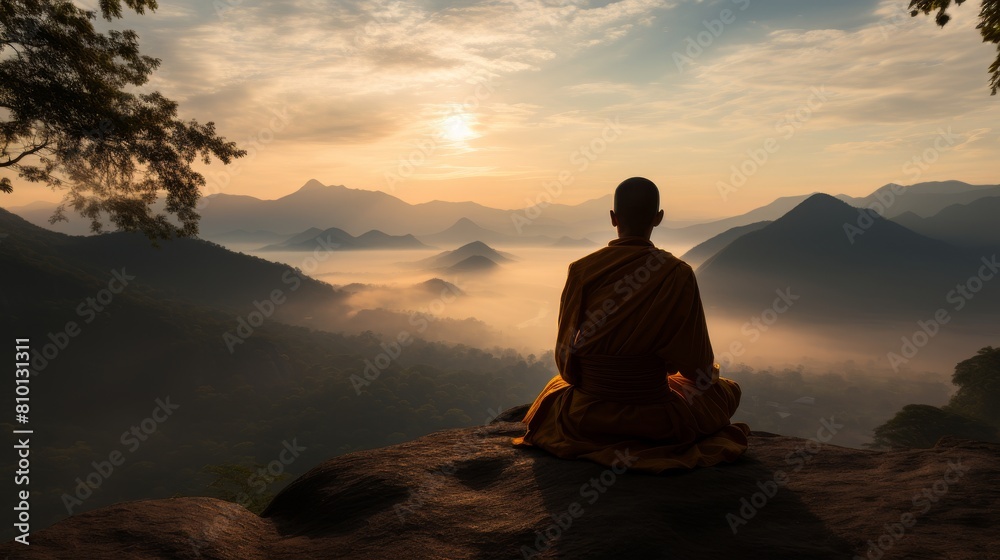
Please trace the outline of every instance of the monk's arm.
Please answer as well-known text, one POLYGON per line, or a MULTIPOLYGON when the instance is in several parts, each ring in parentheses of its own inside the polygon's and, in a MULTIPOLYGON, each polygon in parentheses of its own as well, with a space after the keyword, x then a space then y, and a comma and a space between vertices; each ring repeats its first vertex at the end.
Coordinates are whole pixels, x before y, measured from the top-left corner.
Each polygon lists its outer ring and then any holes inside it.
POLYGON ((568 269, 567 280, 561 296, 558 320, 555 359, 560 374, 564 380, 571 384, 576 384, 579 380, 579 372, 573 356, 577 344, 576 340, 580 319, 582 300, 581 284, 578 280, 579 271, 574 271, 572 263, 568 269))
POLYGON ((714 354, 709 336, 704 310, 700 294, 694 274, 690 267, 686 267, 687 272, 684 284, 684 293, 681 299, 685 308, 678 311, 684 315, 684 324, 681 337, 688 339, 683 347, 687 350, 685 358, 679 361, 679 372, 686 378, 701 386, 707 386, 715 383, 719 376, 719 370, 714 361, 714 354))

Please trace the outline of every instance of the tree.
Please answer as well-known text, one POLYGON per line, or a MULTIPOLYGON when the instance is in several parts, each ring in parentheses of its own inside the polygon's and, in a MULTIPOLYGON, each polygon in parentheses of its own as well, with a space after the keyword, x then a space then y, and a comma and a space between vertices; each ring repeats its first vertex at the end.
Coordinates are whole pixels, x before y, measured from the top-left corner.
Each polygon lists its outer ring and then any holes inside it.
MULTIPOLYGON (((990 76, 991 95, 995 95, 1000 87, 1000 0, 981 0, 980 22, 977 26, 981 33, 984 42, 989 42, 997 44, 998 53, 997 57, 989 68, 990 76)), ((935 18, 936 23, 943 27, 950 21, 951 17, 947 12, 952 0, 911 0, 909 6, 912 17, 922 13, 926 15, 933 11, 937 12, 935 18)), ((956 5, 962 5, 966 0, 955 0, 956 5)))
POLYGON ((894 447, 931 448, 941 437, 948 436, 981 441, 997 441, 997 429, 983 422, 948 410, 925 404, 910 404, 903 407, 894 417, 875 429, 872 447, 894 447))
MULTIPOLYGON (((141 231, 152 239, 196 235, 198 218, 194 208, 206 179, 190 167, 197 157, 207 165, 213 156, 225 165, 247 153, 216 134, 214 122, 183 121, 177 118, 177 104, 157 92, 141 94, 136 91, 159 65, 161 60, 140 54, 137 34, 130 30, 99 33, 93 26, 99 12, 80 9, 67 0, 0 0, 0 169, 16 171, 20 178, 68 191, 50 221, 64 220, 67 206, 90 220, 93 232, 102 232, 105 219, 125 231, 141 231), (164 213, 154 213, 151 207, 161 192, 165 192, 164 213), (172 213, 179 226, 166 216, 172 213)), ((100 14, 107 22, 122 18, 123 4, 138 14, 157 9, 156 0, 99 0, 100 14)), ((9 177, 1 177, 0 190, 9 193, 14 189, 9 177)))
POLYGON ((939 438, 948 435, 966 439, 989 441, 1000 441, 1000 349, 988 346, 979 350, 976 355, 957 364, 951 380, 959 389, 951 398, 948 404, 940 408, 929 405, 917 404, 907 405, 891 419, 875 429, 873 447, 901 446, 906 447, 932 447, 939 438))
POLYGON ((945 409, 981 420, 1000 428, 1000 348, 986 347, 979 350, 976 355, 957 364, 951 381, 959 388, 945 409))
POLYGON ((239 504, 255 514, 260 514, 275 496, 265 491, 272 482, 281 481, 289 476, 285 473, 271 476, 266 465, 255 464, 249 465, 228 463, 216 465, 207 465, 201 470, 207 473, 213 475, 214 479, 209 483, 209 487, 218 498, 239 504))

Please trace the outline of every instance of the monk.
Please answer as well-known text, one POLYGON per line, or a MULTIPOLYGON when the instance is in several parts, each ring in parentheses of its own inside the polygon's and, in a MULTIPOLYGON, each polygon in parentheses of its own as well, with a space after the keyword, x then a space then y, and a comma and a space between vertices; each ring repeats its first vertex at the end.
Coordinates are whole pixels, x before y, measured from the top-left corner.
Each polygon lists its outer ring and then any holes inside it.
POLYGON ((631 469, 655 474, 672 469, 688 469, 733 461, 747 450, 748 425, 730 422, 742 395, 737 383, 719 375, 693 270, 688 264, 653 245, 649 236, 663 218, 657 186, 647 178, 629 178, 617 187, 610 218, 619 235, 605 247, 571 264, 560 302, 555 359, 560 374, 551 379, 525 415, 527 432, 512 442, 517 446, 534 446, 566 459, 583 458, 617 469, 622 464, 631 469))

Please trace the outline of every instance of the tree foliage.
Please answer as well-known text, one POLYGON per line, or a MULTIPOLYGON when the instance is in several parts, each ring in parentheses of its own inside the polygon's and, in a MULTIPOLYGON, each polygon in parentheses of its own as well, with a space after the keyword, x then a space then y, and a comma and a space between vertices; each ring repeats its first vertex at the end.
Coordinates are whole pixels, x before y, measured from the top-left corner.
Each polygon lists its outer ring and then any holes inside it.
MULTIPOLYGON (((997 45, 998 53, 997 57, 988 69, 991 75, 990 83, 991 95, 995 95, 1000 87, 1000 0, 982 0, 980 13, 979 17, 980 21, 976 28, 980 30, 984 42, 989 42, 997 45)), ((953 0, 911 0, 909 6, 912 17, 922 13, 926 15, 936 11, 935 22, 942 27, 950 21, 951 17, 947 11, 953 0)), ((962 5, 966 0, 955 0, 956 5, 962 5)))
MULTIPOLYGON (((63 220, 68 207, 90 219, 92 231, 101 232, 107 219, 119 229, 144 232, 150 238, 197 234, 196 203, 206 179, 190 167, 196 158, 208 164, 213 156, 225 164, 247 153, 217 134, 213 122, 183 121, 177 117, 177 104, 157 92, 140 94, 134 89, 145 84, 161 60, 140 54, 137 34, 132 30, 99 32, 94 27, 98 12, 85 10, 63 0, 3 0, 0 4, 0 169, 12 169, 23 179, 68 191, 51 221, 63 220), (150 206, 165 192, 165 213, 155 213, 150 206), (179 226, 166 215, 173 214, 179 226)), ((121 18, 124 6, 140 14, 157 8, 156 0, 99 0, 99 15, 109 21, 121 18)), ((9 176, 0 179, 0 191, 13 192, 9 176)))
POLYGON ((952 380, 959 389, 947 405, 948 409, 982 420, 994 426, 1000 427, 1000 348, 986 347, 978 351, 976 355, 957 364, 952 380))
POLYGON ((259 515, 274 497, 274 493, 266 491, 271 482, 277 482, 288 478, 288 474, 283 472, 276 475, 270 475, 267 466, 255 463, 251 465, 229 463, 217 465, 207 465, 201 470, 215 477, 208 487, 221 499, 236 503, 259 515))
POLYGON ((932 447, 940 437, 947 436, 986 441, 1000 441, 1000 348, 986 347, 979 350, 976 355, 957 364, 952 379, 958 390, 944 407, 916 404, 907 405, 891 419, 875 429, 873 446, 880 447, 900 446, 905 447, 932 447))
POLYGON ((891 419, 874 430, 873 447, 894 447, 931 448, 942 437, 949 436, 982 441, 996 441, 997 429, 983 422, 948 410, 925 404, 911 404, 905 406, 891 419))

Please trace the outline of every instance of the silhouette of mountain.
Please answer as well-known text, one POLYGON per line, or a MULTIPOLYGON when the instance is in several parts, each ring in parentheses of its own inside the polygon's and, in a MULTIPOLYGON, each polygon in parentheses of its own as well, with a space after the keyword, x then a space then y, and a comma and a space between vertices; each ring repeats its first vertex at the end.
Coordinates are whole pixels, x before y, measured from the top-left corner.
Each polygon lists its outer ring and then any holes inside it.
POLYGON ((452 283, 439 278, 432 278, 428 280, 414 285, 413 288, 423 291, 434 296, 439 296, 443 294, 465 295, 465 292, 452 283))
MULTIPOLYGON (((504 209, 491 208, 472 202, 433 201, 419 204, 409 204, 384 192, 325 185, 311 179, 297 191, 274 200, 264 200, 244 195, 215 194, 205 197, 201 210, 200 230, 202 238, 222 242, 234 242, 229 235, 238 230, 281 232, 297 231, 305 224, 335 225, 350 232, 361 232, 376 229, 391 235, 413 234, 430 244, 452 245, 478 239, 489 243, 513 245, 550 245, 561 236, 609 238, 608 211, 613 204, 610 195, 572 205, 553 203, 543 207, 504 209), (441 231, 442 224, 454 225, 441 231)), ((741 215, 692 225, 669 221, 654 230, 653 241, 664 248, 674 244, 697 244, 734 227, 778 218, 810 195, 781 197, 769 204, 741 215)), ((1000 186, 970 185, 957 181, 918 183, 902 189, 905 194, 894 198, 886 215, 892 217, 911 210, 922 216, 930 216, 950 205, 969 202, 985 196, 1000 196, 1000 186)), ((89 233, 89 223, 69 212, 70 221, 51 225, 47 223, 56 205, 51 203, 37 203, 11 209, 37 225, 74 234, 89 233)), ((854 206, 866 207, 891 193, 891 186, 884 186, 867 197, 859 198, 842 195, 836 197, 854 206)), ((162 201, 158 201, 153 208, 162 209, 162 201)))
MULTIPOLYGON (((740 215, 699 224, 677 228, 661 227, 655 228, 651 239, 659 246, 668 247, 673 244, 699 244, 736 227, 740 227, 764 221, 772 221, 782 216, 816 193, 805 195, 781 197, 766 205, 740 215)), ((836 195, 838 199, 851 203, 854 199, 846 195, 836 195)))
POLYGON ((734 227, 696 246, 683 255, 681 258, 690 265, 696 268, 726 246, 736 239, 747 233, 761 229, 772 222, 770 221, 762 221, 742 226, 734 227))
MULTIPOLYGON (((302 232, 294 235, 293 235, 278 243, 278 245, 295 245, 312 241, 318 236, 324 233, 324 231, 316 227, 312 227, 302 232)), ((331 227, 330 233, 341 238, 351 237, 347 233, 331 227)))
POLYGON ((370 230, 355 238, 354 242, 359 249, 419 249, 430 248, 412 235, 392 236, 378 230, 370 230))
POLYGON ((893 221, 921 234, 959 246, 975 248, 1000 248, 1000 196, 992 196, 978 199, 971 203, 951 205, 930 217, 924 218, 912 212, 907 212, 895 217, 893 221))
POLYGON ((890 184, 881 187, 868 196, 858 199, 851 205, 866 208, 873 207, 877 210, 884 208, 883 217, 892 218, 910 212, 922 217, 933 216, 949 206, 960 204, 966 204, 985 197, 1000 197, 1000 185, 972 185, 957 180, 919 183, 906 187, 890 184))
POLYGON ((481 227, 471 220, 463 217, 448 228, 435 234, 421 236, 421 240, 427 243, 439 245, 448 245, 465 244, 479 239, 485 243, 504 243, 515 237, 486 229, 481 227))
POLYGON ((598 244, 587 238, 575 238, 568 236, 563 236, 550 245, 553 247, 596 247, 598 244))
MULTIPOLYGON (((471 257, 477 256, 486 258, 496 264, 513 261, 515 257, 508 253, 497 251, 480 241, 475 241, 453 250, 443 252, 431 257, 410 263, 409 266, 428 269, 448 269, 471 257)), ((471 261, 475 263, 480 261, 471 261)))
POLYGON ((286 241, 265 246, 258 250, 263 251, 313 251, 318 249, 335 251, 352 250, 405 249, 423 249, 430 248, 411 235, 391 236, 377 230, 371 230, 357 237, 352 236, 344 230, 337 228, 330 228, 326 230, 320 230, 316 228, 312 228, 292 237, 286 241))
POLYGON ((218 243, 253 243, 257 244, 272 243, 276 243, 287 240, 291 234, 281 234, 269 231, 261 230, 250 231, 242 230, 235 230, 233 231, 214 235, 211 240, 218 243))
MULTIPOLYGON (((124 270, 138 279, 137 283, 156 292, 161 297, 218 308, 251 309, 254 301, 266 299, 273 290, 283 289, 289 299, 276 311, 280 315, 296 314, 320 305, 338 305, 344 297, 329 285, 301 275, 289 266, 230 251, 210 241, 186 238, 158 242, 160 247, 153 247, 142 234, 118 232, 94 236, 70 236, 40 228, 5 210, 0 209, 0 228, 10 236, 0 246, 0 253, 12 260, 10 270, 29 264, 13 264, 33 255, 49 262, 56 261, 65 266, 96 278, 107 278, 111 271, 124 270)), ((27 294, 36 294, 43 302, 48 296, 30 281, 24 287, 26 300, 32 300, 27 294)), ((18 276, 31 279, 31 274, 26 274, 18 276)))
MULTIPOLYGON (((260 229, 272 231, 294 231, 304 224, 336 224, 347 231, 366 231, 374 228, 392 235, 416 234, 420 237, 441 233, 442 224, 453 224, 465 218, 490 231, 519 237, 523 232, 527 238, 545 231, 518 231, 511 217, 513 211, 487 207, 473 202, 457 202, 435 201, 417 204, 409 204, 384 192, 349 188, 337 185, 325 186, 313 179, 299 190, 274 200, 262 200, 251 197, 222 194, 206 196, 200 227, 204 237, 211 239, 217 233, 243 229, 260 229)), ((592 215, 591 201, 577 205, 550 204, 543 211, 543 217, 531 221, 540 227, 546 225, 565 230, 568 222, 589 219, 592 215)))
POLYGON ((474 255, 464 259, 453 265, 445 269, 449 273, 454 274, 476 272, 482 272, 494 270, 500 266, 499 264, 487 257, 480 255, 474 255))
POLYGON ((630 558, 833 560, 848 558, 989 558, 996 541, 991 528, 1000 523, 1000 490, 995 483, 1000 445, 945 437, 934 449, 859 450, 825 442, 826 432, 839 418, 821 418, 821 441, 754 431, 749 438, 750 450, 744 458, 722 468, 705 468, 668 476, 629 475, 585 460, 567 461, 541 451, 513 448, 509 438, 523 434, 526 405, 502 412, 490 425, 438 431, 413 441, 327 459, 293 481, 273 499, 260 516, 230 502, 202 496, 121 503, 67 519, 57 525, 31 534, 31 547, 11 541, 0 547, 0 552, 31 560, 62 557, 119 558, 125 549, 134 560, 197 557, 207 552, 218 560, 336 558, 351 560, 393 558, 630 558), (938 495, 930 491, 949 482, 938 495))
MULTIPOLYGON (((32 443, 31 491, 54 499, 31 502, 31 534, 68 515, 64 500, 76 500, 71 513, 81 513, 118 502, 213 492, 197 469, 204 465, 265 464, 295 438, 307 449, 282 469, 294 477, 321 460, 353 450, 369 448, 463 425, 497 398, 519 403, 536 395, 538 381, 552 375, 541 361, 528 365, 516 353, 484 352, 467 344, 497 338, 482 321, 380 311, 358 332, 382 327, 388 334, 346 334, 325 332, 304 318, 337 306, 346 295, 287 266, 236 253, 201 239, 162 240, 156 249, 142 235, 120 233, 78 238, 45 230, 0 209, 0 266, 7 273, 0 296, 0 321, 31 341, 32 387, 44 391, 45 399, 32 400, 30 428, 52 435, 32 443), (160 400, 180 407, 158 424, 151 438, 140 432, 140 452, 118 439, 122 431, 146 418, 160 400), (117 450, 127 462, 114 464, 113 484, 78 485, 73 478, 87 479, 93 464, 117 450), (449 400, 414 411, 427 402, 426 389, 448 385, 449 400), (460 349, 426 340, 451 338, 455 333, 468 335, 460 349), (382 364, 394 340, 406 349, 382 364), (364 386, 381 375, 371 392, 364 386)), ((1 467, 16 470, 16 458, 0 460, 1 467)), ((177 551, 165 557, 184 557, 189 551, 177 551)), ((13 538, 13 527, 6 528, 5 539, 13 538)), ((75 550, 70 557, 93 557, 75 550)))
MULTIPOLYGON (((706 305, 759 313, 773 306, 777 290, 795 295, 793 317, 823 321, 839 318, 913 321, 942 307, 953 308, 946 300, 959 283, 963 283, 982 266, 982 254, 957 251, 953 246, 923 236, 890 221, 852 207, 828 195, 818 194, 807 199, 784 216, 762 228, 739 237, 702 264, 697 273, 706 305)), ((997 299, 979 295, 976 304, 962 314, 985 314, 999 308, 997 299)))

